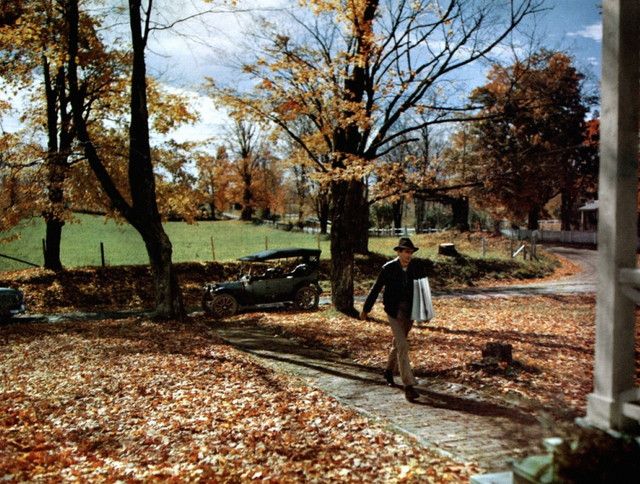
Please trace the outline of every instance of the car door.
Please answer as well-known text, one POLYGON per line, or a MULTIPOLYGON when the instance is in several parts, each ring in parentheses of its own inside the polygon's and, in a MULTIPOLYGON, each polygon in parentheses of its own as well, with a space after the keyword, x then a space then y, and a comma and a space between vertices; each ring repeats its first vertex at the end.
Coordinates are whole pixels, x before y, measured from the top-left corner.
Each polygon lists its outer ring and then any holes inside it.
POLYGON ((271 290, 273 294, 274 300, 279 301, 286 301, 291 300, 293 296, 293 292, 295 284, 295 277, 289 274, 277 278, 272 280, 271 290))
POLYGON ((272 301, 270 293, 271 280, 260 277, 256 277, 249 280, 246 284, 245 288, 248 296, 249 304, 261 304, 272 301))

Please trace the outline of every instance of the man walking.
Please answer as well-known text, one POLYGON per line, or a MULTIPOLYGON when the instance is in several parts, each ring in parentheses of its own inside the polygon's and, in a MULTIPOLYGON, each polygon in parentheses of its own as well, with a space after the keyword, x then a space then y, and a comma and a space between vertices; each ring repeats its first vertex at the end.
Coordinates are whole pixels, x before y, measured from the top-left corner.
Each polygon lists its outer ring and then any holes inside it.
POLYGON ((425 261, 413 259, 413 254, 418 250, 409 238, 400 238, 398 245, 394 249, 398 256, 384 265, 364 304, 360 318, 366 320, 380 292, 384 286, 383 303, 393 335, 393 343, 384 374, 384 378, 390 386, 394 385, 393 374, 398 369, 404 386, 406 399, 412 403, 420 394, 413 388, 417 383, 412 371, 409 359, 409 348, 407 337, 413 323, 411 319, 411 311, 413 299, 413 280, 428 276, 425 261))

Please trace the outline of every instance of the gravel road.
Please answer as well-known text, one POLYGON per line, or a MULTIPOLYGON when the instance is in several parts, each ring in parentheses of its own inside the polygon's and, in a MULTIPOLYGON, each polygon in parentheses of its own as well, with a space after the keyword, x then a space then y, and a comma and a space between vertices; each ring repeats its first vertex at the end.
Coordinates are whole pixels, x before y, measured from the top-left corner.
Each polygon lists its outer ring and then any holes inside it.
POLYGON ((568 247, 546 247, 547 251, 570 260, 581 268, 580 273, 558 279, 529 284, 523 284, 485 288, 472 288, 451 292, 436 294, 435 295, 455 297, 461 296, 495 297, 506 296, 552 294, 595 293, 597 284, 597 250, 568 247))

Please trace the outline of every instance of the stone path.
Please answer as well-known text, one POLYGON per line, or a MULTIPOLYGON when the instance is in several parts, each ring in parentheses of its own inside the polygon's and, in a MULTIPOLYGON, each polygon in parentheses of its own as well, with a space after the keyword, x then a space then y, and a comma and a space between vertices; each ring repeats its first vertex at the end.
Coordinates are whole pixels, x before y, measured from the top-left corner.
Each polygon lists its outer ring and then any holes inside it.
MULTIPOLYGON (((465 462, 478 462, 486 471, 495 472, 508 469, 510 461, 539 450, 544 436, 543 428, 534 418, 514 408, 489 400, 472 389, 453 383, 423 381, 417 388, 422 395, 416 404, 407 403, 400 388, 392 389, 386 386, 380 374, 328 351, 304 347, 300 343, 273 334, 262 328, 236 325, 219 327, 219 334, 232 345, 255 356, 265 365, 300 378, 309 385, 322 390, 354 409, 373 418, 381 420, 397 431, 409 435, 425 446, 465 462)), ((597 252, 591 250, 559 247, 550 249, 576 262, 582 269, 581 273, 559 280, 529 285, 467 290, 439 296, 485 297, 524 296, 538 294, 595 292, 597 252)))
POLYGON ((220 326, 217 331, 228 342, 237 348, 255 356, 261 363, 277 371, 287 373, 301 379, 307 384, 326 392, 357 411, 385 423, 395 430, 414 438, 421 444, 443 454, 465 462, 477 462, 484 470, 494 472, 508 469, 510 461, 538 449, 543 437, 542 427, 533 418, 516 409, 488 401, 473 390, 457 384, 423 381, 416 387, 421 395, 416 403, 406 402, 402 389, 386 387, 380 374, 328 351, 303 346, 299 342, 275 335, 266 329, 235 324, 220 326))

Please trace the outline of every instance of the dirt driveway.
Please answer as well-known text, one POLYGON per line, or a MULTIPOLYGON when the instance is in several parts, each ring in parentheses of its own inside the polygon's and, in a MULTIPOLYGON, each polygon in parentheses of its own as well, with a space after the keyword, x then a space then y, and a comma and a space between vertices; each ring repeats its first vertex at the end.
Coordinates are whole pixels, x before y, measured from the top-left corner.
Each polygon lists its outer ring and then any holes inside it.
POLYGON ((530 284, 521 284, 513 286, 499 287, 490 288, 494 291, 521 292, 524 294, 581 293, 595 293, 597 285, 597 262, 598 254, 597 250, 572 247, 550 246, 544 248, 549 252, 558 256, 566 259, 580 267, 581 271, 573 275, 558 279, 530 284))

